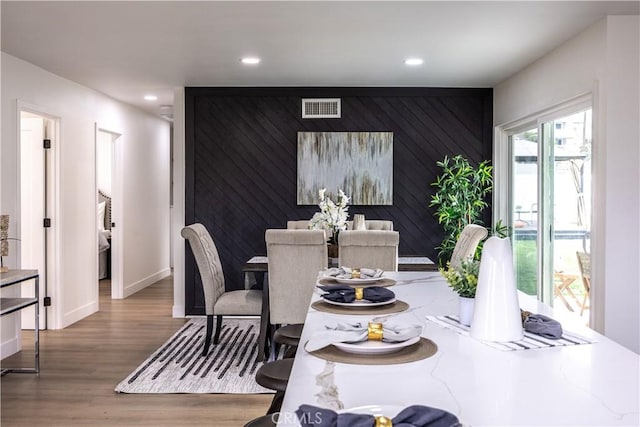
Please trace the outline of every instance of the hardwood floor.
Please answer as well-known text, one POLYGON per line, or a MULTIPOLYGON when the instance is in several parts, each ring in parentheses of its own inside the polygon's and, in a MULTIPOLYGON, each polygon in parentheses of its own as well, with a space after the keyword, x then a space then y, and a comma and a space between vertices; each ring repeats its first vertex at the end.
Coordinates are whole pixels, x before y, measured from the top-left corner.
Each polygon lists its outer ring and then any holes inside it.
MULTIPOLYGON (((184 319, 171 318, 173 291, 172 279, 168 277, 124 300, 110 300, 108 282, 100 285, 100 311, 62 330, 48 330, 40 333, 41 375, 11 373, 1 378, 1 411, 0 422, 3 427, 23 425, 70 426, 146 425, 163 426, 243 426, 247 421, 264 414, 270 403, 272 395, 176 394, 120 394, 114 392, 114 387, 155 350, 184 323, 184 319)), ((33 366, 33 334, 27 331, 23 336, 23 351, 2 361, 3 366, 33 366)))

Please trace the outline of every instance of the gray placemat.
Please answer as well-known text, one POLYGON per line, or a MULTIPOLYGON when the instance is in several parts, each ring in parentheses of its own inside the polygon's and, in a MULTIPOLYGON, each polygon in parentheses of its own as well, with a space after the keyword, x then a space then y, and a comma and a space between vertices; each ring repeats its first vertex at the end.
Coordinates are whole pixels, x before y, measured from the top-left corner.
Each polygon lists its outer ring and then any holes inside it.
POLYGON ((406 302, 398 300, 392 303, 385 305, 370 307, 360 307, 354 308, 330 304, 321 300, 319 300, 312 303, 311 306, 315 310, 334 314, 355 315, 375 315, 390 314, 405 311, 410 307, 406 302))
POLYGON ((364 365, 380 365, 399 364, 412 362, 428 358, 437 353, 437 345, 429 339, 422 337, 418 342, 410 346, 405 347, 396 352, 386 354, 370 355, 355 354, 342 351, 332 345, 326 347, 309 353, 324 360, 340 363, 364 365))

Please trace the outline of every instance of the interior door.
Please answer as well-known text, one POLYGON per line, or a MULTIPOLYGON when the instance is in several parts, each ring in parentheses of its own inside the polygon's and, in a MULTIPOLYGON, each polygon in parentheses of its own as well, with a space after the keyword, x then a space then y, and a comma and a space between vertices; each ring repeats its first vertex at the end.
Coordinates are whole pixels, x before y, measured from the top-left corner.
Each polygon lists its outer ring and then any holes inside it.
MULTIPOLYGON (((47 329, 47 311, 44 304, 44 298, 48 296, 49 274, 52 260, 52 245, 48 235, 49 231, 45 219, 51 220, 52 185, 51 170, 51 151, 53 143, 55 121, 46 117, 26 111, 20 111, 20 264, 23 269, 38 269, 40 277, 39 289, 40 299, 40 329, 47 329)), ((33 329, 34 317, 33 308, 31 307, 22 311, 22 329, 33 329)), ((23 296, 30 296, 34 294, 33 283, 27 283, 22 288, 23 296)))

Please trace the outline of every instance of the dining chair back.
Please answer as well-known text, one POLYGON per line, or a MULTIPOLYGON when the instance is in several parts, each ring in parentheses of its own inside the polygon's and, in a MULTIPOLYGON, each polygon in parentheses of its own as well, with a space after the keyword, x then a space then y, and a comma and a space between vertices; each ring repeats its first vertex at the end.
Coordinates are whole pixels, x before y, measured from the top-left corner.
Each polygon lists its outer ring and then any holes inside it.
POLYGON ((346 230, 339 233, 339 265, 355 268, 379 268, 386 271, 398 271, 398 256, 399 234, 397 231, 384 230, 346 230))
POLYGON ((269 316, 271 325, 300 324, 305 320, 309 304, 319 273, 327 268, 328 260, 326 239, 324 230, 310 230, 268 229, 265 233, 268 263, 269 316))
POLYGON ((459 266, 461 262, 470 258, 473 258, 477 247, 480 242, 487 237, 488 233, 487 229, 482 226, 474 224, 468 224, 463 229, 459 236, 453 251, 450 261, 450 265, 453 267, 459 266))
MULTIPOLYGON (((389 220, 365 220, 365 226, 366 230, 378 230, 393 231, 393 221, 389 220)), ((347 221, 347 230, 353 230, 353 221, 347 221)))
POLYGON ((184 227, 181 231, 181 235, 189 242, 201 279, 205 302, 205 313, 207 317, 207 325, 204 348, 201 354, 206 355, 210 346, 214 315, 216 319, 216 327, 214 340, 214 345, 218 343, 221 329, 223 316, 235 316, 260 315, 262 310, 262 290, 243 290, 225 291, 225 280, 217 248, 210 234, 203 224, 197 223, 184 227))
POLYGON ((310 221, 308 220, 290 220, 288 221, 287 222, 287 229, 307 230, 309 227, 310 221))

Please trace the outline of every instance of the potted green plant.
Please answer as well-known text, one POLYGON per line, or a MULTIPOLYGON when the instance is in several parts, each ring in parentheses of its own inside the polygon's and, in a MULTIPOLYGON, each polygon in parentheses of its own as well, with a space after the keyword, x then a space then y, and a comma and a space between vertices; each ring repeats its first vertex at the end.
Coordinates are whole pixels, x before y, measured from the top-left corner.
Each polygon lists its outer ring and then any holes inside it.
POLYGON ((478 282, 478 277, 480 265, 480 261, 475 259, 462 260, 459 265, 455 266, 448 264, 446 269, 440 268, 440 272, 446 280, 448 285, 459 295, 459 320, 462 325, 470 326, 473 314, 474 300, 478 282))
MULTIPOLYGON (((481 217, 484 210, 489 204, 484 200, 493 188, 492 166, 488 160, 482 162, 476 167, 471 166, 468 160, 459 154, 450 159, 446 157, 436 164, 442 169, 442 173, 431 185, 436 187, 436 192, 431 197, 429 207, 436 207, 435 215, 444 229, 445 236, 438 248, 440 265, 445 265, 450 258, 460 233, 467 224, 482 224, 481 217)), ((480 253, 480 247, 476 254, 480 253)))

